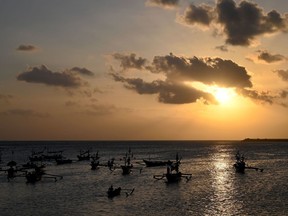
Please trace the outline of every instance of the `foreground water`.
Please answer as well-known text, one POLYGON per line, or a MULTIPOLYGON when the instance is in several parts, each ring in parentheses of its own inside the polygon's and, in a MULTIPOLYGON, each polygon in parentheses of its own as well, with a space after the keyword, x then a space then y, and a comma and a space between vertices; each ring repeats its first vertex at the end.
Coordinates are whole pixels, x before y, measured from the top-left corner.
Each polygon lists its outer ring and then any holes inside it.
POLYGON ((5 172, 0 172, 0 216, 21 215, 67 215, 72 216, 89 215, 151 215, 155 216, 170 215, 269 215, 288 215, 288 142, 278 142, 202 141, 154 141, 144 142, 140 141, 118 142, 67 142, 0 142, 0 148, 2 152, 2 165, 3 169, 8 161, 13 160, 19 164, 27 162, 32 150, 39 151, 46 147, 50 150, 63 150, 63 155, 73 160, 73 164, 57 165, 52 161, 46 163, 46 172, 51 174, 62 175, 63 179, 55 182, 50 179, 44 179, 34 184, 25 184, 25 178, 16 178, 8 183, 5 172), (184 173, 192 173, 192 179, 186 183, 184 179, 178 183, 167 184, 162 180, 154 180, 152 175, 165 173, 166 167, 156 167, 148 168, 141 164, 143 159, 174 159, 177 152, 182 157, 180 171, 184 173), (130 175, 124 176, 121 170, 117 169, 112 172, 106 167, 102 166, 92 171, 88 161, 76 161, 80 150, 90 149, 94 152, 99 151, 100 163, 107 163, 113 156, 119 164, 123 163, 121 160, 130 147, 134 155, 132 162, 135 168, 130 175), (238 149, 245 154, 248 165, 264 168, 264 172, 249 170, 244 174, 235 173, 233 166, 235 159, 235 154, 238 149), (135 189, 132 195, 126 197, 125 193, 111 199, 107 197, 106 192, 111 183, 116 187, 135 189))

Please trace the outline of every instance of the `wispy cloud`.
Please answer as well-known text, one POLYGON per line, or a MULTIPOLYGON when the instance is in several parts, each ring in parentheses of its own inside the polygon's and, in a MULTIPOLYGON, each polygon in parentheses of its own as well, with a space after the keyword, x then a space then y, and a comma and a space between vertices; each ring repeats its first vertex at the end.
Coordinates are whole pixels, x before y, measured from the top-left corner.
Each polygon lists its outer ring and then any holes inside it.
POLYGON ((71 72, 75 72, 80 74, 83 75, 90 76, 94 76, 94 73, 91 71, 85 68, 75 67, 74 67, 70 69, 71 72))
POLYGON ((162 7, 168 9, 172 9, 178 6, 180 0, 148 0, 146 3, 146 5, 151 6, 155 6, 162 7))
POLYGON ((49 117, 50 115, 47 113, 43 113, 37 112, 33 110, 27 109, 12 109, 8 110, 0 112, 0 116, 13 116, 28 117, 45 118, 49 117))
POLYGON ((32 45, 27 45, 21 44, 23 45, 19 45, 16 50, 19 51, 35 51, 36 50, 36 46, 32 45))
POLYGON ((263 50, 259 50, 258 53, 259 51, 258 59, 263 61, 267 63, 273 63, 280 62, 288 59, 284 56, 280 54, 274 54, 267 52, 269 51, 263 50))

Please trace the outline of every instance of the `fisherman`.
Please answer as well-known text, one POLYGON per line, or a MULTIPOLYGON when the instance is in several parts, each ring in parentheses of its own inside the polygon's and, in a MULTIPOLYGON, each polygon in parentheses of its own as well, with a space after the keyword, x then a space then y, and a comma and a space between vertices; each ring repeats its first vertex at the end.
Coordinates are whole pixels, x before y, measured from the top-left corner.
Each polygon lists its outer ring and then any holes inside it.
POLYGON ((113 191, 113 185, 111 185, 108 190, 108 193, 112 193, 113 191))
POLYGON ((14 169, 12 166, 6 171, 8 172, 7 177, 8 181, 11 181, 9 180, 15 177, 14 173, 17 171, 15 170, 14 169))
POLYGON ((171 168, 172 165, 172 162, 169 160, 168 159, 167 166, 167 174, 170 174, 172 170, 172 166, 171 168))

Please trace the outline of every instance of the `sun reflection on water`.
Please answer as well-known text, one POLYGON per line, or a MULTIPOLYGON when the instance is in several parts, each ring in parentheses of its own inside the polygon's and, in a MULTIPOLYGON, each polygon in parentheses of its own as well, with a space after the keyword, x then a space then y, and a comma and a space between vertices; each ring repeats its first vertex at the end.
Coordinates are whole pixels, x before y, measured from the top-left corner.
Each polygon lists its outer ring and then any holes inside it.
POLYGON ((241 203, 237 202, 237 197, 236 190, 234 186, 234 178, 235 176, 233 170, 231 169, 231 165, 233 162, 227 152, 221 152, 221 150, 217 150, 211 157, 211 166, 212 184, 213 192, 210 197, 211 203, 207 210, 207 215, 235 215, 235 209, 241 209, 241 203))

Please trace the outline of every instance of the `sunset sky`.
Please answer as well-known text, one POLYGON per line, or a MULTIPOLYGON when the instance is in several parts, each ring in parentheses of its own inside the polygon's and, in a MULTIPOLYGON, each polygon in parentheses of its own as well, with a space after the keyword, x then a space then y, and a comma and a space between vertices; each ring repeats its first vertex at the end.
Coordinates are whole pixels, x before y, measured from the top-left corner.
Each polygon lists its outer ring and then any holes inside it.
POLYGON ((288 138, 288 0, 269 1, 265 0, 242 1, 234 0, 101 0, 24 0, 0 0, 0 71, 0 140, 172 140, 199 140, 237 140, 247 138, 288 138))

